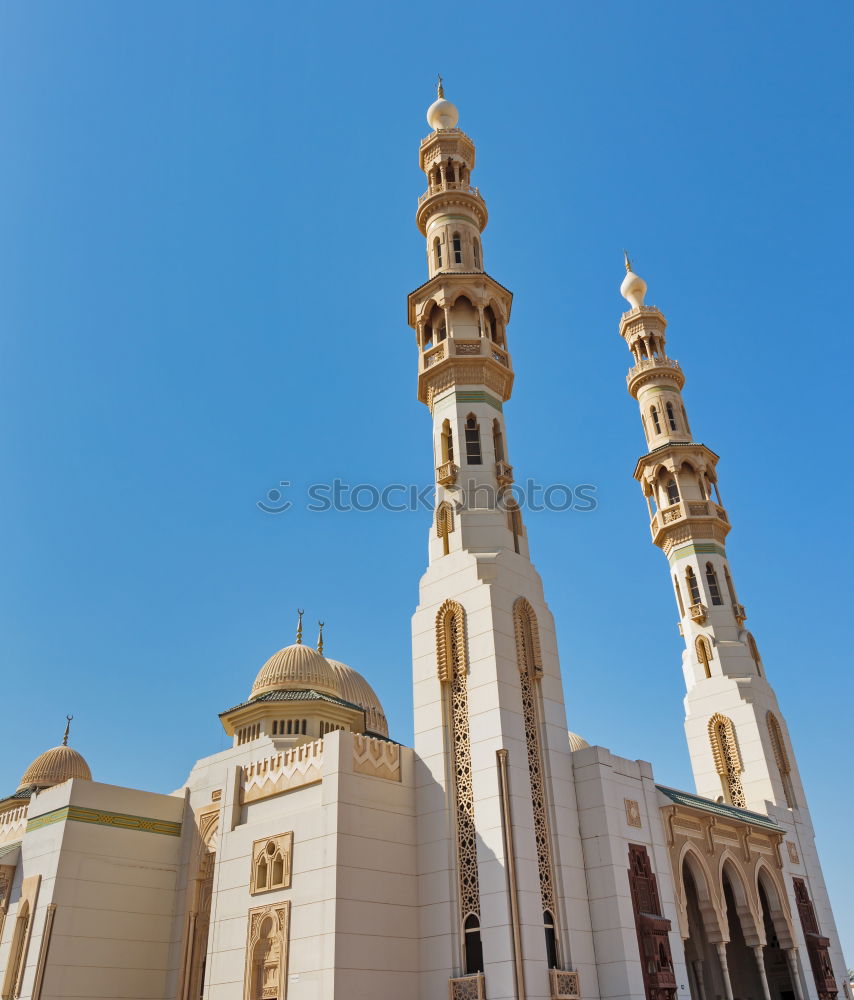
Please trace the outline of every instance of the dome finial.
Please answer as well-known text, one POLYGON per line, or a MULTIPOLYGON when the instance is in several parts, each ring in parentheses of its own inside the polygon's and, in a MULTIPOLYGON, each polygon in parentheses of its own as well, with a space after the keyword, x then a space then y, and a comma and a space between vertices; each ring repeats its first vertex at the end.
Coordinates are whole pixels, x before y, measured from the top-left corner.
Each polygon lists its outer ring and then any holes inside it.
POLYGON ((620 294, 629 302, 633 309, 643 308, 644 304, 644 299, 647 289, 646 282, 640 277, 632 271, 628 253, 624 249, 624 256, 626 269, 626 273, 620 287, 620 294))
POLYGON ((298 617, 298 623, 296 635, 296 644, 302 644, 302 632, 303 630, 302 621, 304 613, 304 609, 297 609, 298 617))
POLYGON ((322 621, 318 621, 319 631, 317 646, 317 651, 322 654, 324 645, 323 638, 323 629, 326 624, 322 621))
POLYGON ((63 746, 67 746, 69 737, 70 729, 70 724, 73 719, 73 715, 67 715, 66 718, 67 722, 63 739, 62 744, 63 746))
POLYGON ((427 110, 427 121, 434 130, 446 130, 456 128, 459 117, 459 111, 453 103, 445 99, 443 80, 440 74, 437 79, 437 99, 427 110))
POLYGON ((444 94, 443 79, 441 74, 437 74, 437 97, 440 99, 444 98, 444 94))

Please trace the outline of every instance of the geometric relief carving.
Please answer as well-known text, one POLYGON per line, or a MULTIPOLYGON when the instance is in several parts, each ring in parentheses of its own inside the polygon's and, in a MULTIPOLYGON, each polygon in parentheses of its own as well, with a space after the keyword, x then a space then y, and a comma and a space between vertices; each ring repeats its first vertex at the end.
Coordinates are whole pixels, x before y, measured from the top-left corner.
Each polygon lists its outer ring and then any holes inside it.
POLYGON ((626 798, 624 801, 627 825, 638 828, 642 827, 639 805, 637 801, 626 798))
POLYGON ((576 971, 566 971, 551 969, 550 974, 551 1000, 580 1000, 580 973, 576 971))
POLYGON ((354 734, 353 743, 353 771, 357 773, 394 781, 400 781, 400 747, 396 744, 383 740, 359 734, 354 734))
POLYGON ((244 985, 244 1000, 285 1000, 287 987, 287 970, 290 902, 249 910, 244 985))
POLYGON ((796 846, 793 842, 787 840, 786 844, 790 862, 793 864, 799 864, 800 861, 796 846))
POLYGON ((535 685, 542 674, 542 663, 537 620, 533 608, 525 598, 518 598, 514 604, 513 611, 524 725, 526 740, 542 908, 545 923, 551 928, 547 934, 547 948, 549 963, 552 967, 559 965, 557 925, 557 911, 554 884, 554 873, 546 791, 543 768, 537 703, 539 690, 535 685))
POLYGON ((740 776, 743 771, 733 724, 731 719, 716 713, 710 720, 708 728, 716 770, 724 782, 730 804, 742 808, 746 808, 746 799, 743 789, 740 776))
POLYGON ((250 877, 250 893, 253 895, 278 889, 290 888, 291 882, 291 863, 293 840, 293 831, 254 841, 252 853, 252 867, 250 877))
POLYGON ((302 744, 243 767, 243 784, 241 804, 247 803, 289 791, 295 788, 322 781, 323 743, 322 739, 302 744))
POLYGON ((460 910, 460 925, 463 930, 471 917, 480 924, 480 902, 476 831, 474 817, 471 752, 467 690, 465 612, 460 604, 449 600, 442 605, 437 616, 437 638, 438 670, 440 679, 450 684, 452 761, 455 790, 457 849, 460 910))

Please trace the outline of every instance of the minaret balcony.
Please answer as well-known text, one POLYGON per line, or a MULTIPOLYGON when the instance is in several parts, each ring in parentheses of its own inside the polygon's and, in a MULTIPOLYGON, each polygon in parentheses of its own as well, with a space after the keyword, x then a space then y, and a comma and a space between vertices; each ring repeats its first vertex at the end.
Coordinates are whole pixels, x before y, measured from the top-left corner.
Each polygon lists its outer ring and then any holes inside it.
POLYGON ((701 625, 706 623, 708 613, 708 609, 706 605, 701 602, 692 605, 689 607, 688 612, 691 619, 696 623, 701 625))
POLYGON ((453 485, 457 479, 459 471, 459 467, 452 462, 448 461, 436 467, 436 480, 439 485, 448 486, 453 485))
POLYGON ((465 182, 446 182, 445 184, 433 186, 424 193, 419 200, 416 215, 416 223, 421 233, 426 236, 427 223, 435 208, 444 204, 455 204, 470 211, 481 231, 486 227, 488 220, 488 213, 485 201, 477 188, 465 182))
POLYGON ((704 521, 711 526, 715 521, 723 522, 723 533, 729 532, 729 523, 725 509, 711 500, 683 500, 658 511, 652 519, 650 526, 654 544, 661 546, 664 537, 673 525, 689 522, 704 521))
POLYGON ((580 1000, 580 974, 576 971, 565 971, 557 969, 550 969, 549 972, 551 1000, 580 1000))
POLYGON ((473 975, 455 978, 451 979, 449 985, 449 1000, 486 1000, 485 977, 483 973, 478 973, 473 975))
POLYGON ((427 369, 441 361, 446 357, 446 352, 445 343, 440 343, 424 352, 423 355, 423 368, 427 369))
POLYGON ((499 485, 504 486, 512 484, 513 480, 513 467, 505 461, 497 461, 495 466, 496 472, 496 478, 499 485))
POLYGON ((483 200, 478 187, 469 184, 464 182, 446 182, 441 185, 431 185, 429 189, 419 197, 418 204, 420 205, 432 195, 441 193, 447 191, 462 191, 483 200))
POLYGON ((664 357, 644 359, 635 364, 629 371, 627 375, 627 387, 631 395, 636 396, 638 390, 643 383, 656 376, 663 376, 677 383, 679 390, 684 386, 685 378, 678 361, 664 357))

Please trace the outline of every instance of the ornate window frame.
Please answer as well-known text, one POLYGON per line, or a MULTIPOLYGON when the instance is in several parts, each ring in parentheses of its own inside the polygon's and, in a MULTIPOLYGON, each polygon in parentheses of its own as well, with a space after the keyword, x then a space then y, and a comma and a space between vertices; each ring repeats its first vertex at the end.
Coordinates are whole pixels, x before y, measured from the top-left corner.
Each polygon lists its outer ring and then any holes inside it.
POLYGON ((287 979, 290 914, 290 901, 261 907, 249 910, 247 924, 247 938, 244 983, 244 1000, 262 1000, 266 996, 274 997, 278 1000, 285 1000, 287 993, 287 979), (267 939, 278 949, 277 966, 274 972, 275 981, 273 987, 265 987, 264 980, 268 968, 265 964, 259 969, 255 953, 262 940, 261 932, 268 917, 271 921, 271 932, 267 939))
POLYGON ((457 601, 447 600, 440 607, 436 619, 437 669, 439 679, 445 687, 450 703, 449 733, 450 737, 457 861, 459 916, 459 937, 462 953, 465 958, 466 926, 474 917, 479 929, 481 921, 479 878, 472 778, 471 745, 467 689, 467 643, 465 610, 457 601))
POLYGON ((513 616, 520 684, 534 823, 542 912, 551 915, 557 961, 561 961, 561 936, 555 886, 552 840, 550 828, 548 799, 544 773, 540 731, 539 689, 536 684, 543 674, 540 640, 536 613, 528 600, 521 596, 513 604, 513 616))
POLYGON ((781 725, 773 711, 769 710, 766 716, 766 721, 777 767, 782 783, 787 806, 795 809, 796 803, 791 777, 791 767, 781 725))
POLYGON ((250 879, 250 894, 253 895, 290 888, 292 875, 293 830, 283 833, 259 839, 253 842, 250 879), (276 877, 278 871, 281 877, 276 877))
POLYGON ((740 776, 744 770, 740 755, 734 725, 728 717, 717 713, 711 717, 708 726, 709 735, 716 769, 729 795, 730 804, 742 808, 746 808, 746 800, 740 776))

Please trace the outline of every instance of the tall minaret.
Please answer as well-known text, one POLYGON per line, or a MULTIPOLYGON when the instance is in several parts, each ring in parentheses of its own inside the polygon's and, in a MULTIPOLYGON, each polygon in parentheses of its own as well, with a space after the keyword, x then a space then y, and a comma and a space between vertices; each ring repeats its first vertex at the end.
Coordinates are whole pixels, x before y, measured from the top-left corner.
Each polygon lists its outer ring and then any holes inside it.
POLYGON ((681 393, 685 379, 679 363, 666 355, 665 318, 657 307, 645 305, 646 282, 632 271, 626 254, 626 273, 619 291, 632 307, 622 315, 619 330, 635 361, 627 376, 628 392, 638 401, 648 450, 634 468, 650 510, 652 540, 667 557, 680 618, 679 629, 684 638, 683 669, 687 689, 685 729, 697 791, 703 796, 771 815, 786 829, 787 847, 782 860, 792 877, 787 881, 793 910, 798 911, 794 882, 806 878, 822 931, 836 944, 835 966, 843 968, 833 918, 815 846, 812 824, 787 727, 754 638, 745 625, 748 613, 739 601, 725 544, 731 523, 718 491, 715 452, 693 439, 681 393))
POLYGON ((430 528, 429 565, 420 585, 420 603, 413 619, 415 746, 420 772, 417 779, 423 997, 447 997, 450 978, 452 996, 524 997, 539 1000, 558 995, 555 976, 568 991, 580 973, 586 999, 598 994, 563 696, 552 617, 544 601, 541 581, 530 560, 520 511, 513 502, 504 409, 514 381, 506 333, 513 295, 486 272, 482 234, 487 222, 486 204, 471 180, 476 158, 473 141, 457 127, 458 109, 445 98, 440 83, 438 99, 427 111, 432 131, 420 144, 420 164, 427 177, 427 190, 419 200, 416 222, 426 240, 428 279, 408 297, 409 321, 416 333, 418 352, 418 395, 432 416, 431 458, 436 478, 436 511, 430 528))

